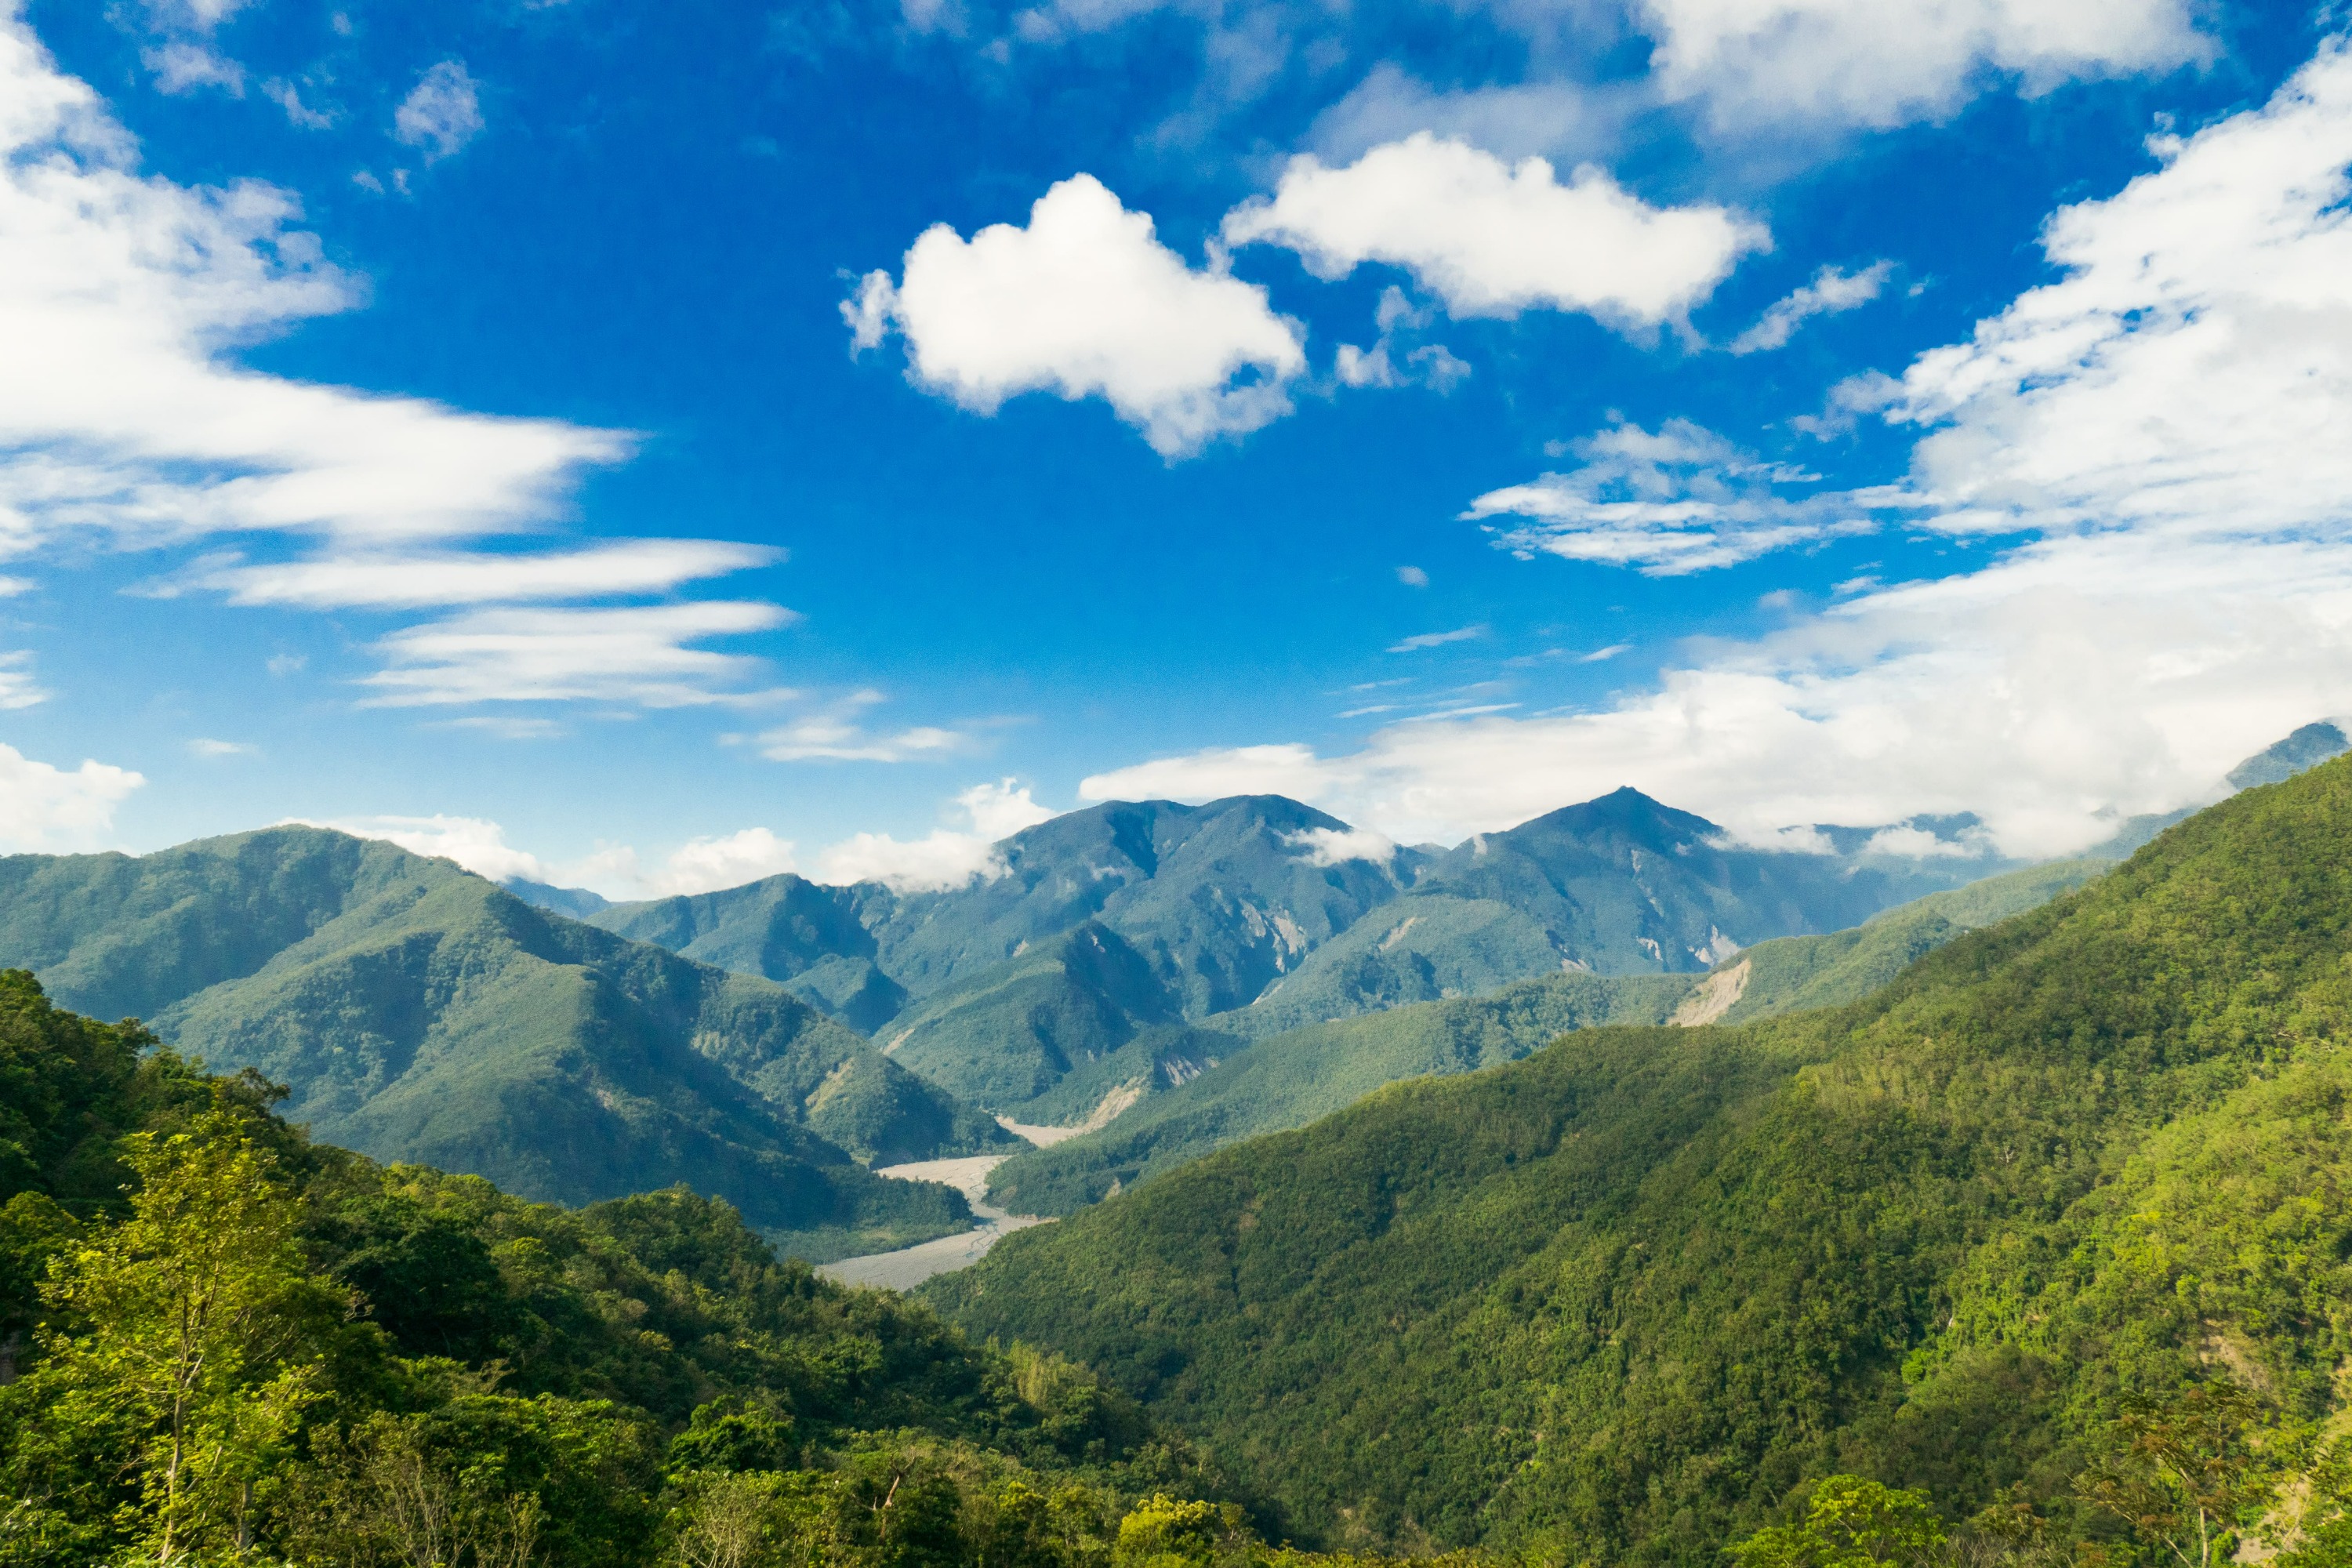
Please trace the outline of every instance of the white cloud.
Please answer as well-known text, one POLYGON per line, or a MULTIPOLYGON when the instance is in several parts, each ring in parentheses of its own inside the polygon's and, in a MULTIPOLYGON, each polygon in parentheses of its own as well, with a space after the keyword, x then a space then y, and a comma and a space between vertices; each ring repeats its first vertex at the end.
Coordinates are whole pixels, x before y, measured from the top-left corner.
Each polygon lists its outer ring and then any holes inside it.
POLYGON ((146 781, 139 773, 87 759, 73 772, 26 758, 14 748, 0 743, 0 848, 11 852, 50 852, 91 847, 111 828, 114 807, 146 781))
POLYGON ((206 87, 218 89, 230 96, 242 98, 245 89, 244 68, 236 62, 203 45, 178 39, 142 50, 142 62, 152 76, 157 89, 167 95, 184 95, 206 87))
POLYGON ((954 805, 970 825, 970 832, 940 827, 921 839, 900 840, 883 834, 861 833, 824 850, 817 859, 817 879, 831 885, 876 880, 901 893, 949 889, 1004 875, 1008 868, 996 843, 1057 814, 1035 803, 1029 789, 1007 779, 972 787, 957 795, 954 805))
POLYGON ((1328 168, 1311 154, 1292 160, 1271 197, 1245 204, 1226 216, 1223 232, 1229 244, 1269 242, 1297 251, 1317 275, 1336 279, 1371 260, 1402 267, 1442 299, 1454 317, 1513 316, 1531 307, 1585 312, 1619 325, 1649 326, 1681 315, 1708 294, 1747 250, 1769 247, 1762 226, 1717 205, 1653 208, 1594 167, 1580 167, 1563 185, 1547 161, 1531 157, 1514 166, 1470 144, 1420 133, 1372 150, 1345 168, 1328 168))
POLYGON ((1350 162, 1376 147, 1423 132, 1479 147, 1508 159, 1537 154, 1597 157, 1613 146, 1629 117, 1643 105, 1638 83, 1596 88, 1574 82, 1543 80, 1439 92, 1390 63, 1381 63, 1343 98, 1318 116, 1307 138, 1312 150, 1328 162, 1350 162))
POLYGON ((1393 858, 1397 847, 1393 840, 1370 829, 1318 827, 1287 837, 1286 843, 1303 852, 1298 858, 1316 867, 1332 868, 1352 861, 1365 861, 1384 865, 1393 858))
POLYGON ((823 851, 816 862, 817 880, 841 886, 862 881, 878 882, 900 893, 954 889, 1003 875, 1006 867, 984 838, 941 828, 920 839, 902 840, 885 835, 862 832, 823 851))
POLYGON ((1575 560, 1638 567, 1647 575, 1675 575, 1729 565, 1793 545, 1874 529, 1882 514, 1916 506, 1916 500, 1899 488, 1786 496, 1780 487, 1815 481, 1815 477, 1784 465, 1762 462, 1719 436, 1684 420, 1668 420, 1655 433, 1623 423, 1570 445, 1582 467, 1480 495, 1464 515, 1474 520, 1510 516, 1529 521, 1496 532, 1497 544, 1527 557, 1540 552, 1575 560))
POLYGON ((197 738, 187 742, 187 750, 194 756, 205 759, 216 759, 233 756, 251 754, 256 749, 248 744, 207 738, 197 738))
MULTIPOLYGON (((2231 764, 2315 717, 2342 711, 2352 683, 2352 54, 2334 41, 2269 104, 2158 149, 2164 165, 2112 197, 2065 209, 2049 224, 2044 244, 2063 275, 1983 322, 1968 341, 1922 355, 1883 401, 1892 417, 1925 427, 1903 495, 1917 527, 2028 536, 1979 566, 1935 582, 1875 585, 1754 644, 1707 647, 1650 690, 1599 710, 1524 721, 1495 717, 1390 726, 1352 754, 1326 758, 1298 745, 1238 749, 1164 760, 1084 781, 1082 799, 1160 795, 1187 799, 1276 788, 1404 841, 1496 828, 1628 783, 1763 843, 1791 822, 1893 823, 1924 813, 1979 812, 1999 846, 2017 854, 2064 853, 2102 838, 2119 817, 2210 799, 2231 764)), ((1668 464, 1669 500, 1692 487, 1668 464)))
POLYGON ((697 642, 769 630, 788 623, 792 614, 770 604, 705 601, 674 605, 603 608, 499 608, 477 611, 393 633, 375 644, 390 668, 365 679, 373 706, 445 705, 492 701, 604 700, 662 708, 754 703, 780 699, 790 693, 749 686, 761 672, 759 659, 688 646, 697 642))
POLYGON ((253 0, 145 0, 151 24, 159 28, 208 32, 247 5, 253 0))
POLYGON ((1987 70, 2017 79, 2028 93, 2046 90, 2066 80, 2138 74, 2207 60, 2215 48, 2194 26, 2199 8, 2187 0, 1947 0, 1934 5, 1891 5, 1877 0, 1638 0, 1637 20, 1657 42, 1651 61, 1655 89, 1668 100, 1698 99, 1719 129, 1804 120, 1884 128, 1947 115, 1982 88, 1987 70))
POLYGON ((465 731, 485 734, 499 740, 520 742, 562 738, 571 731, 559 721, 542 718, 527 718, 499 715, 477 715, 435 721, 426 727, 465 731))
POLYGON ((1840 313, 1877 299, 1892 268, 1892 262, 1882 260, 1856 273, 1847 273, 1833 266, 1823 266, 1810 281, 1768 309, 1758 321, 1727 346, 1737 356, 1784 347, 1802 322, 1820 315, 1840 313))
POLYGON ((12 710, 33 707, 47 700, 49 693, 38 685, 31 671, 31 654, 24 650, 0 655, 0 710, 12 710))
POLYGON ((1449 644, 1475 639, 1484 636, 1488 628, 1482 624, 1442 632, 1427 633, 1408 637, 1389 647, 1386 651, 1392 653, 1406 653, 1424 650, 1449 644))
POLYGON ((461 61, 447 58, 428 68, 394 112, 394 135, 400 143, 422 149, 428 163, 456 154, 486 128, 479 105, 478 86, 461 61))
MULTIPOLYGON (((363 285, 327 262, 291 195, 255 181, 194 189, 139 172, 135 144, 87 85, 60 72, 24 21, 20 5, 0 0, 0 558, 70 559, 77 536, 113 549, 184 548, 256 533, 291 541, 296 561, 226 571, 217 587, 258 604, 413 605, 555 598, 561 583, 589 597, 644 594, 751 561, 749 548, 700 542, 634 542, 523 554, 482 542, 544 532, 558 521, 582 471, 627 458, 634 437, 550 420, 486 417, 415 398, 383 396, 257 373, 235 362, 237 348, 361 303, 363 285)), ((709 612, 727 626, 647 640, 644 620, 571 621, 567 638, 603 625, 619 640, 593 660, 605 678, 580 683, 602 699, 637 686, 664 702, 681 700, 679 684, 715 678, 739 687, 749 673, 740 662, 680 650, 677 642, 738 630, 753 615, 773 625, 785 612, 732 606, 709 612)), ((388 688, 450 700, 449 680, 416 676, 457 637, 490 628, 441 625, 386 642, 402 664, 388 688)), ((229 9, 217 4, 160 9, 160 24, 200 35, 229 9)), ((477 638, 467 677, 496 687, 491 656, 477 638)), ((514 646, 544 652, 549 637, 535 634, 514 646)), ((533 672, 518 668, 506 687, 533 683, 533 672)))
POLYGON ((1006 778, 992 784, 977 784, 956 796, 957 806, 967 816, 975 833, 992 842, 1007 838, 1021 831, 1050 819, 1059 814, 1034 802, 1030 786, 1017 785, 1015 779, 1006 778))
POLYGON ((1370 352, 1351 343, 1341 343, 1336 352, 1334 372, 1339 384, 1353 387, 1394 387, 1420 384, 1444 395, 1472 374, 1470 366, 1440 343, 1407 347, 1408 337, 1429 325, 1433 312, 1414 307, 1402 290, 1392 286, 1384 289, 1374 316, 1380 334, 1370 352))
POLYGON ((1886 394, 1895 421, 1933 427, 1914 451, 1914 484, 1935 498, 1951 529, 2120 529, 2173 536, 2343 538, 2352 496, 2352 216, 2344 205, 2352 193, 2352 53, 2333 40, 2264 107, 2219 122, 2191 139, 2154 143, 2165 164, 2111 198, 2060 210, 2044 228, 2043 246, 2063 279, 2028 292, 1964 342, 1922 355, 1886 394))
POLYGON ((865 761, 891 763, 936 759, 961 752, 970 744, 970 737, 957 731, 933 726, 914 726, 888 734, 877 734, 866 728, 856 716, 885 700, 879 692, 863 691, 852 694, 827 711, 807 714, 756 736, 756 742, 762 755, 775 761, 865 761))
POLYGON ((447 859, 481 877, 502 882, 519 878, 541 882, 553 880, 554 873, 538 857, 508 845, 500 824, 484 819, 436 814, 428 816, 390 815, 336 820, 286 819, 288 824, 332 829, 361 837, 387 841, 417 855, 447 859))
POLYGON ((254 374, 223 362, 225 349, 357 304, 359 285, 322 259, 316 237, 289 228, 300 211, 290 195, 254 182, 195 190, 135 174, 132 144, 82 83, 59 74, 20 21, 0 25, 0 315, 10 359, 0 386, 0 553, 21 554, 66 529, 98 529, 133 543, 171 542, 228 531, 306 531, 361 540, 456 538, 530 524, 548 512, 582 466, 616 461, 630 449, 625 436, 546 421, 482 417, 413 399, 378 397, 254 374))
POLYGON ((253 565, 204 563, 163 591, 175 592, 190 587, 220 591, 234 604, 294 605, 311 608, 432 606, 634 595, 669 590, 692 581, 778 563, 783 552, 763 546, 709 540, 621 540, 562 552, 350 552, 281 563, 253 565))
POLYGON ((992 414, 1009 396, 1042 390, 1072 401, 1099 395, 1167 458, 1191 454, 1213 438, 1253 431, 1290 410, 1287 384, 1306 365, 1298 331, 1271 310, 1265 289, 1227 275, 1219 263, 1197 269, 1156 239, 1150 215, 1128 211, 1096 178, 1082 174, 1055 184, 1034 205, 1027 228, 995 224, 965 240, 946 224, 930 227, 907 252, 898 281, 877 270, 842 308, 857 348, 873 347, 892 328, 904 337, 915 383, 979 414, 992 414))
POLYGON ((1427 587, 1430 583, 1429 574, 1424 569, 1414 565, 1401 565, 1395 569, 1395 574, 1399 583, 1406 586, 1418 587, 1427 587))
POLYGON ((663 871, 646 879, 646 891, 655 897, 698 893, 741 885, 796 869, 793 844, 764 827, 750 827, 730 835, 694 838, 668 856, 663 871))
POLYGON ((261 89, 263 95, 278 105, 287 117, 289 123, 299 129, 320 130, 331 128, 336 123, 336 112, 312 108, 304 102, 296 85, 282 79, 272 78, 264 82, 261 89))

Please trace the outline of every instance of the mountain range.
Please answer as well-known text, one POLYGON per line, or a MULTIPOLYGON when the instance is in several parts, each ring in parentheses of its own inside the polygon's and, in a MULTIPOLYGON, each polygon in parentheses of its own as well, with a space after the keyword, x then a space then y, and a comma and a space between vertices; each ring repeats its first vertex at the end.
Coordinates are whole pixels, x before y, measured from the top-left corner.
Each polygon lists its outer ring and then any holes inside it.
POLYGON ((1897 906, 1847 931, 1767 940, 1701 975, 1597 975, 1574 972, 1511 984, 1493 992, 1308 1024, 1257 1041, 1195 1030, 1187 1041, 1200 1067, 1190 1074, 1164 1074, 1164 1087, 1099 1127, 1047 1147, 1020 1152, 989 1173, 989 1201, 1016 1213, 1063 1215, 1240 1140, 1307 1125, 1388 1084, 1412 1078, 1473 1071, 1526 1057, 1569 1031, 1599 1026, 1732 1023, 1857 1001, 1889 983, 1915 960, 1964 933, 2041 905, 2111 868, 2111 860, 2084 858, 2027 868, 1897 906))
POLYGON ((380 1157, 482 1174, 529 1196, 578 1205, 681 1183, 734 1202, 753 1224, 812 1253, 865 1248, 962 1228, 969 1210, 950 1189, 877 1179, 853 1155, 887 1163, 995 1148, 1010 1141, 998 1126, 771 983, 719 970, 545 912, 449 863, 323 829, 290 826, 195 842, 155 854, 0 858, 0 964, 33 971, 58 1001, 87 1014, 142 1018, 163 1040, 221 1068, 252 1068, 293 1090, 287 1110, 322 1138, 380 1157))
MULTIPOLYGON (((995 1199, 1024 1212, 1066 1213, 1242 1138, 1304 1124, 1396 1078, 1464 1071, 1527 1055, 1560 1030, 1603 1023, 1730 1020, 1860 996, 1923 951, 2078 881, 2083 870, 2046 867, 1916 898, 1988 869, 1962 820, 1913 824, 1948 851, 1915 859, 1874 853, 1870 830, 1820 829, 1827 854, 1738 848, 1703 819, 1624 790, 1451 848, 1397 848, 1282 797, 1108 805, 1053 820, 998 845, 999 874, 927 894, 780 877, 706 895, 621 906, 547 886, 503 889, 452 865, 325 829, 288 826, 133 856, 0 858, 0 964, 31 970, 62 1004, 90 1014, 144 1018, 162 1038, 222 1069, 251 1068, 288 1087, 288 1110, 324 1138, 377 1156, 485 1175, 526 1196, 581 1205, 681 1183, 731 1201, 789 1251, 819 1258, 899 1245, 969 1225, 966 1201, 945 1187, 878 1182, 866 1168, 975 1153, 1017 1153, 993 1174, 995 1199), (1031 1150, 992 1116, 1089 1131, 1051 1149, 1031 1150)), ((2246 768, 2290 773, 2344 740, 2326 725, 2295 734, 2246 768)))
MULTIPOLYGON (((2241 794, 2172 827, 2123 865, 2023 914, 1944 940, 1860 1000, 1729 1024, 1589 1026, 1488 1070, 1393 1083, 1300 1130, 1256 1137, 1177 1166, 1112 1200, 1008 1237, 975 1267, 922 1288, 976 1340, 1051 1344, 1094 1368, 1272 1493, 1285 1530, 1302 1542, 1420 1552, 1476 1545, 1548 1561, 1700 1564, 1757 1528, 1801 1515, 1812 1485, 1839 1473, 1916 1490, 1920 1505, 1972 1525, 1993 1562, 2133 1539, 2077 1478, 2137 1463, 2118 1412, 2191 1408, 2200 1384, 2235 1390, 2274 1457, 2333 1429, 2352 1279, 2352 759, 2241 794)), ((1777 1007, 1874 945, 1871 927, 1783 965, 1758 948, 1747 984, 1777 1007)), ((2249 1438, 2142 1415, 2179 1436, 2189 1461, 2249 1438)), ((1463 1049, 1513 1005, 1448 1003, 1463 1049)))
MULTIPOLYGON (((1912 858, 1870 853, 1871 832, 1850 830, 1847 850, 1805 854, 1731 846, 1717 826, 1627 789, 1448 849, 1395 847, 1363 837, 1340 820, 1281 796, 1238 796, 1194 807, 1169 802, 1114 803, 1054 818, 999 844, 1000 871, 960 889, 905 895, 876 883, 824 888, 790 873, 719 892, 605 907, 584 917, 603 929, 776 983, 875 1037, 887 1053, 990 1110, 1020 1120, 1085 1119, 1116 1097, 1152 1093, 1166 1078, 1133 1074, 1108 1082, 1087 1069, 1137 1042, 1180 1025, 1242 1041, 1409 1003, 1486 993, 1513 982, 1563 972, 1611 975, 1698 972, 1758 940, 1847 928, 1892 905, 2007 868, 1953 839, 1950 853, 1912 858), (1099 1090, 1083 1106, 1069 1103, 1077 1081, 1099 1090)), ((1180 1075, 1225 1049, 1196 1041, 1170 1058, 1180 1075)))

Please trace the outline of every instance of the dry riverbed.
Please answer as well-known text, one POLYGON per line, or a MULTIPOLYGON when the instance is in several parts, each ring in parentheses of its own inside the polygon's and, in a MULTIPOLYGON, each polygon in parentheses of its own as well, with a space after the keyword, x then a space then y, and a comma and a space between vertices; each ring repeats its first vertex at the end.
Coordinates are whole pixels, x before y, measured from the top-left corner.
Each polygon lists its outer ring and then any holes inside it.
MULTIPOLYGON (((962 1191, 980 1223, 971 1231, 891 1252, 854 1257, 818 1267, 818 1274, 845 1284, 906 1290, 935 1275, 967 1268, 984 1255, 1003 1235, 1045 1221, 1039 1216, 1015 1215, 985 1203, 987 1176, 1010 1155, 993 1154, 919 1162, 877 1169, 875 1174, 896 1179, 940 1182, 962 1191)), ((1022 1125, 1006 1121, 1004 1126, 1032 1143, 1045 1146, 1078 1132, 1082 1129, 1022 1125)))

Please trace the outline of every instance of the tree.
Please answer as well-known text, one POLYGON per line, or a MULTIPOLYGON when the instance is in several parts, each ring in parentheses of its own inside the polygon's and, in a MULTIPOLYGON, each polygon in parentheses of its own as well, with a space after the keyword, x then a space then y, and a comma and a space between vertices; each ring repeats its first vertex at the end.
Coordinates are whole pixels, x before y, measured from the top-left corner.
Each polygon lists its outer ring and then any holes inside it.
POLYGON ((1225 1546, 1248 1543, 1249 1537, 1237 1505, 1178 1500, 1157 1494, 1125 1516, 1119 1523, 1114 1562, 1121 1568, 1180 1568, 1208 1563, 1225 1546))
POLYGON ((1802 1523, 1768 1527, 1729 1549, 1742 1568, 1862 1568, 1874 1564, 1896 1564, 1908 1568, 1928 1562, 1946 1541, 1946 1531, 1921 1491, 1895 1489, 1858 1476, 1840 1475, 1825 1479, 1814 1486, 1802 1523))
POLYGON ((2084 1500, 2126 1521, 2145 1541, 2166 1548, 2184 1568, 2210 1568, 2234 1555, 2240 1529, 2260 1514, 2274 1492, 2253 1442, 2261 1411, 2252 1394, 2232 1384, 2209 1382, 2169 1398, 2137 1397, 2126 1402, 2112 1430, 2119 1451, 2079 1478, 2075 1489, 2084 1500))
POLYGON ((339 1321, 349 1304, 307 1274, 296 1240, 296 1203, 278 1180, 274 1157, 253 1143, 240 1117, 217 1110, 199 1114, 183 1134, 136 1134, 124 1141, 124 1160, 139 1181, 128 1219, 93 1226, 54 1258, 40 1292, 50 1321, 37 1336, 40 1364, 4 1395, 22 1429, 18 1464, 68 1514, 111 1519, 115 1530, 167 1564, 206 1544, 248 1547, 257 1497, 283 1460, 303 1409, 318 1396, 318 1331, 339 1321))

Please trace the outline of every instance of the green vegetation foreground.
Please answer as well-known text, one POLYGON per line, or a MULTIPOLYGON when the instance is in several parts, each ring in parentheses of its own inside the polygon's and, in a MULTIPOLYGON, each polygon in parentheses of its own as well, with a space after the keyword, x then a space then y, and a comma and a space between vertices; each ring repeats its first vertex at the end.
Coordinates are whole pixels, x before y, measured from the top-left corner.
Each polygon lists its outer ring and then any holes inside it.
MULTIPOLYGON (((2314 1437, 2336 1411, 2352 1333, 2352 764, 2341 761, 2200 814, 2078 894, 1934 952, 1867 1002, 1729 1028, 1584 1030, 1517 1064, 1464 1078, 1399 1084, 1316 1126, 1231 1147, 1057 1225, 1012 1237, 978 1268, 926 1287, 971 1332, 1049 1344, 1093 1367, 1270 1493, 1288 1531, 1326 1544, 1522 1547, 1564 1562, 1716 1564, 1729 1542, 1801 1514, 1818 1480, 1844 1472, 1920 1493, 1946 1519, 2007 1508, 2058 1540, 2136 1557, 2156 1539, 2080 1489, 2130 1405, 2221 1376, 2257 1396, 2274 1452, 2314 1437)), ((1848 1562, 1827 1544, 1789 1561, 1848 1562)))
POLYGON ((236 1563, 436 1568, 837 1565, 1134 1565, 1267 1558, 1245 1523, 1191 1452, 1066 1362, 974 1348, 916 1304, 832 1285, 774 1256, 728 1205, 677 1189, 565 1211, 509 1197, 480 1179, 374 1163, 310 1141, 269 1110, 279 1092, 256 1076, 207 1077, 131 1023, 108 1026, 52 1007, 30 974, 0 972, 0 1561, 11 1568, 236 1563))

